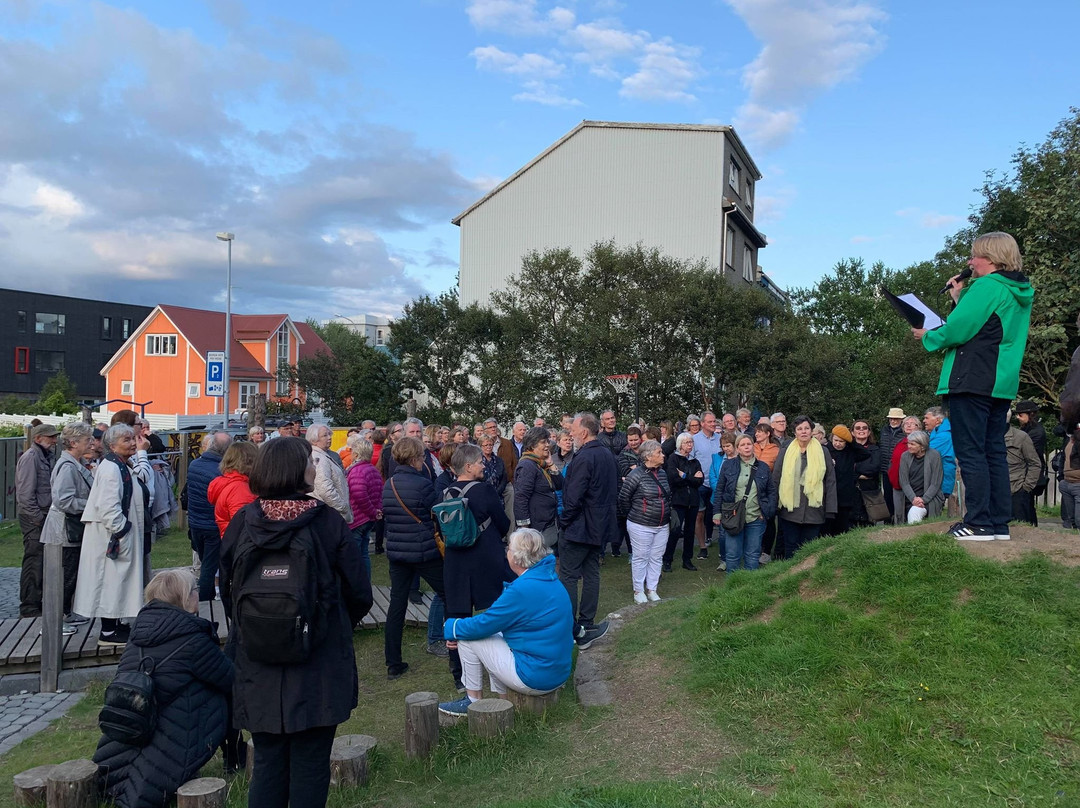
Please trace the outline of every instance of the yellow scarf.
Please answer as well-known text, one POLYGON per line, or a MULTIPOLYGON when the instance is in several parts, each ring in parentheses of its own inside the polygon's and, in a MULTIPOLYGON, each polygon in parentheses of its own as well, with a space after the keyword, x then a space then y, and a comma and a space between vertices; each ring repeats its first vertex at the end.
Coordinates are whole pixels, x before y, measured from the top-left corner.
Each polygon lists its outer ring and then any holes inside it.
POLYGON ((808 506, 816 508, 821 506, 823 499, 823 482, 825 475, 825 463, 824 452, 820 443, 812 438, 806 448, 807 466, 800 480, 801 458, 802 452, 794 439, 788 446, 784 455, 779 490, 779 505, 787 511, 796 511, 800 503, 800 486, 808 501, 808 506))

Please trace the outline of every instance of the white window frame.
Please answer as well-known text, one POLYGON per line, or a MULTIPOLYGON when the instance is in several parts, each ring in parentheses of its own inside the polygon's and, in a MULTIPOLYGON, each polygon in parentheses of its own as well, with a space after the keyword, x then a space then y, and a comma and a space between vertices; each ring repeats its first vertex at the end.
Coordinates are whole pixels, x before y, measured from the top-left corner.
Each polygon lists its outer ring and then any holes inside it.
POLYGON ((745 186, 745 192, 743 196, 745 202, 748 207, 753 207, 753 185, 750 179, 747 178, 745 186))
POLYGON ((133 394, 134 385, 133 380, 121 380, 120 395, 125 396, 132 396, 133 394))
POLYGON ((734 260, 733 256, 735 243, 735 231, 732 226, 728 226, 725 236, 725 264, 729 267, 734 268, 734 260))
POLYGON ((749 246, 744 245, 744 255, 742 275, 745 280, 752 283, 754 282, 754 275, 753 252, 749 246))
MULTIPOLYGON (((277 368, 280 369, 282 362, 289 363, 290 337, 288 323, 284 321, 277 332, 277 368)), ((276 396, 289 396, 291 386, 288 379, 282 379, 279 377, 276 382, 276 396)))
POLYGON ((187 398, 197 398, 201 397, 201 383, 189 383, 187 385, 187 398))
POLYGON ((241 382, 238 386, 238 409, 242 411, 250 408, 250 399, 259 393, 259 383, 249 383, 241 382))
POLYGON ((145 356, 177 356, 177 334, 145 334, 145 356))
POLYGON ((729 186, 738 194, 740 190, 741 170, 738 164, 734 158, 730 159, 729 172, 729 186))
POLYGON ((376 328, 376 346, 384 346, 383 330, 382 328, 376 328))

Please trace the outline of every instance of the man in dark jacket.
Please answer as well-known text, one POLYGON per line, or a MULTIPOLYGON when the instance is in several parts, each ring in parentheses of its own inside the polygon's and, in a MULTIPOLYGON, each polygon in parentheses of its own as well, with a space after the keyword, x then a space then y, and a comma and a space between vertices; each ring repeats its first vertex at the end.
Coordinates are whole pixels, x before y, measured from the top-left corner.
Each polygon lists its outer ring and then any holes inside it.
POLYGON ((41 542, 41 531, 52 502, 51 475, 55 460, 55 446, 59 432, 54 425, 39 424, 32 429, 30 447, 20 455, 16 465, 16 498, 20 528, 23 534, 24 549, 20 582, 20 617, 39 617, 42 612, 43 568, 43 546, 41 542))
POLYGON ((215 577, 218 572, 221 536, 214 516, 214 507, 208 501, 208 487, 212 480, 221 474, 219 467, 223 456, 232 441, 227 432, 216 432, 204 439, 203 451, 188 467, 186 490, 186 505, 191 546, 201 559, 199 583, 199 601, 211 601, 215 599, 215 577))
POLYGON ((605 410, 600 417, 600 430, 595 437, 601 445, 609 449, 617 459, 627 447, 627 439, 626 434, 616 429, 616 418, 613 410, 605 410))
POLYGON ((616 510, 618 487, 618 472, 615 455, 597 440, 599 424, 594 414, 585 412, 575 416, 572 428, 575 444, 578 448, 573 461, 569 466, 563 490, 563 512, 560 519, 564 534, 559 539, 559 576, 568 591, 576 616, 574 639, 583 650, 608 630, 607 620, 598 625, 594 623, 599 600, 600 581, 599 564, 602 546, 618 539, 618 524, 616 510), (579 608, 578 580, 582 582, 579 608))
POLYGON ((1046 454, 1046 430, 1040 422, 1038 411, 1038 406, 1032 400, 1025 400, 1018 402, 1015 408, 1016 419, 1019 423, 1019 428, 1027 434, 1040 458, 1041 462, 1041 471, 1039 481, 1033 493, 1035 497, 1041 496, 1045 491, 1049 480, 1047 473, 1046 454))
POLYGON ((893 407, 888 411, 886 423, 882 426, 879 436, 878 445, 880 449, 880 471, 882 486, 882 490, 886 493, 885 498, 891 517, 895 516, 893 499, 888 493, 893 490, 888 474, 893 452, 897 442, 905 438, 902 424, 906 416, 902 408, 898 407, 893 407))

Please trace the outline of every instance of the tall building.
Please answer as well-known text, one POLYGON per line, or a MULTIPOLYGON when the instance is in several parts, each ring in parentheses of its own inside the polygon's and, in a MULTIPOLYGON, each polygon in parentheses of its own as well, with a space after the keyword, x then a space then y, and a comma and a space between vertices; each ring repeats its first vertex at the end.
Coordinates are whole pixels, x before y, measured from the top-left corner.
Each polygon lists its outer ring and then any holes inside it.
POLYGON ((612 240, 622 248, 640 243, 679 260, 704 261, 734 283, 759 284, 776 296, 784 294, 761 277, 757 254, 768 242, 753 224, 756 186, 762 175, 732 127, 718 126, 584 121, 451 221, 461 227, 459 293, 462 306, 488 302, 491 292, 507 288, 508 279, 520 271, 523 256, 536 249, 568 248, 581 257, 597 242, 612 240))
POLYGON ((352 316, 347 316, 338 314, 323 323, 327 324, 333 322, 342 324, 354 332, 362 334, 371 346, 378 349, 385 350, 389 338, 392 321, 388 319, 368 314, 360 314, 352 316))

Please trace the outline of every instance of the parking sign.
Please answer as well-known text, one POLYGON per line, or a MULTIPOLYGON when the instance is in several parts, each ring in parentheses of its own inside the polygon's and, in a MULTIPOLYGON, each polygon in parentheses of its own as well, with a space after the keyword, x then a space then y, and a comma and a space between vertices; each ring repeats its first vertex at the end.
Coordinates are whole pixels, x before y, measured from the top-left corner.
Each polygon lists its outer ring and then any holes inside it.
POLYGON ((207 371, 205 389, 206 396, 224 397, 224 371, 225 355, 223 351, 209 351, 207 354, 207 371))

